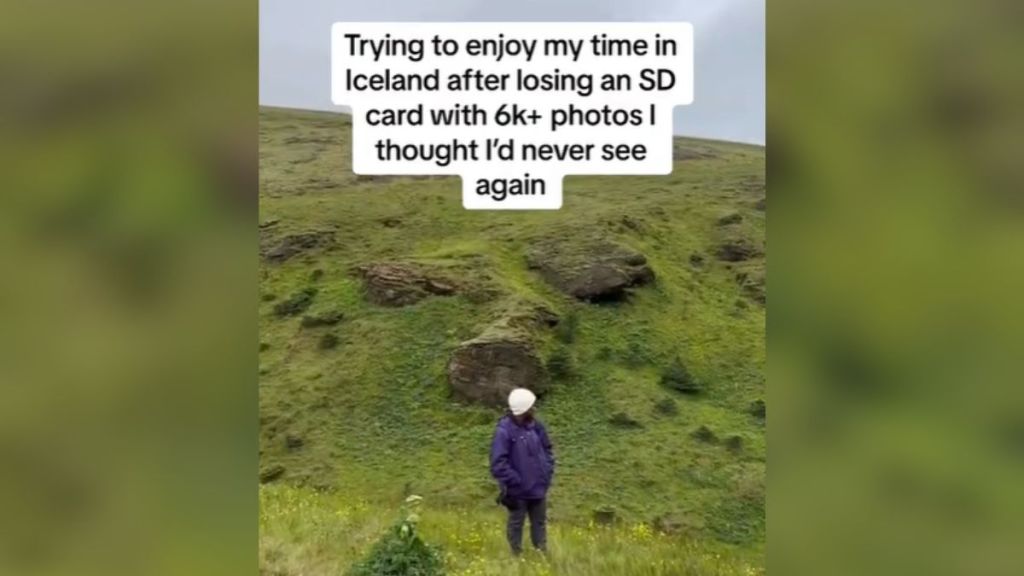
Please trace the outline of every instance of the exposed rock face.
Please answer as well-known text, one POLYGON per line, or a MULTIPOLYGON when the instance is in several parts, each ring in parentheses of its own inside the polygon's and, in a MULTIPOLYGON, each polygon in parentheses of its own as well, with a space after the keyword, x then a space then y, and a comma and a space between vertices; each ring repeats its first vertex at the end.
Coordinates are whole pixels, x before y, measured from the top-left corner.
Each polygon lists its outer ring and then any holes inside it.
POLYGON ((512 301, 501 314, 501 315, 488 329, 491 334, 500 331, 513 331, 517 334, 516 339, 528 338, 524 334, 538 329, 551 328, 558 325, 561 320, 558 314, 543 303, 524 301, 512 301))
POLYGON ((552 244, 539 247, 528 255, 527 262, 530 268, 538 271, 546 281, 565 293, 581 300, 594 301, 622 299, 627 293, 627 289, 652 282, 656 276, 642 254, 608 242, 598 242, 584 246, 568 247, 552 244))
POLYGON ((766 278, 764 268, 756 268, 751 270, 738 272, 735 276, 736 282, 742 289, 745 294, 753 300, 763 305, 766 304, 766 278))
POLYGON ((293 451, 298 449, 304 446, 305 441, 302 437, 296 434, 288 433, 285 440, 286 447, 289 451, 293 451))
POLYGON ((366 282, 369 299, 380 306, 399 307, 414 304, 431 295, 447 296, 457 293, 457 285, 452 281, 419 265, 408 263, 375 263, 357 268, 357 272, 366 282))
POLYGON ((558 325, 561 320, 557 313, 542 305, 534 307, 533 311, 532 318, 536 324, 551 328, 558 325))
POLYGON ((270 466, 269 468, 260 471, 259 479, 261 483, 268 483, 277 480, 283 476, 286 470, 284 466, 279 464, 270 466))
POLYGON ((483 336, 463 343, 454 351, 448 365, 448 380, 454 394, 461 400, 488 405, 504 406, 510 391, 518 387, 525 387, 540 395, 547 390, 547 377, 540 358, 528 342, 514 337, 491 337, 483 336))
POLYGON ((261 237, 261 245, 260 249, 261 255, 266 261, 277 264, 281 263, 301 253, 315 249, 326 247, 334 242, 334 233, 330 231, 317 231, 286 235, 275 241, 261 237))
POLYGON ((764 253, 762 249, 749 239, 742 237, 732 237, 725 240, 719 244, 716 254, 719 260, 730 262, 740 262, 764 255, 764 253))

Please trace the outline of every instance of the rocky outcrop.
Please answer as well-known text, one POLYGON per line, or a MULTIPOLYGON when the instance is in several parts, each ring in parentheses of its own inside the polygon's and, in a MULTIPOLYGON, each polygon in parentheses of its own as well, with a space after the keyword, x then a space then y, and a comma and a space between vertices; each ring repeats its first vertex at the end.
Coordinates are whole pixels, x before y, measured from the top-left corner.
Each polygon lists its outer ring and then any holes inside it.
POLYGON ((766 279, 764 267, 756 267, 749 270, 744 270, 736 273, 735 278, 736 282, 741 288, 746 296, 763 305, 766 304, 766 279))
POLYGON ((503 336, 485 336, 462 343, 453 353, 448 364, 448 379, 453 395, 464 401, 495 406, 504 406, 510 391, 518 387, 525 387, 540 395, 547 390, 547 378, 541 359, 528 340, 511 335, 503 336))
POLYGON ((426 267, 411 263, 394 263, 386 262, 361 266, 356 269, 357 274, 365 281, 368 298, 374 303, 382 306, 399 307, 414 304, 431 295, 446 296, 455 294, 458 290, 458 285, 452 280, 426 267))
POLYGON ((542 302, 520 299, 511 299, 506 301, 496 319, 476 338, 462 343, 454 350, 449 360, 447 372, 449 385, 455 397, 463 401, 493 406, 505 406, 508 393, 515 388, 524 386, 539 395, 548 390, 550 380, 542 359, 534 345, 538 334, 559 324, 559 315, 542 302))
POLYGON ((275 481, 279 479, 284 475, 286 470, 284 466, 279 464, 275 464, 265 469, 262 469, 259 474, 259 479, 260 483, 267 483, 275 481))
POLYGON ((520 339, 527 338, 529 333, 540 329, 556 327, 561 320, 558 314, 543 303, 534 302, 511 298, 501 310, 499 318, 487 329, 487 333, 494 335, 503 332, 514 331, 520 339))
POLYGON ((316 231, 286 235, 277 239, 261 236, 260 247, 261 256, 268 262, 276 264, 282 263, 299 254, 316 249, 326 247, 332 244, 334 240, 334 233, 330 231, 316 231))
POLYGON ((578 246, 569 246, 558 244, 548 244, 538 247, 527 255, 528 268, 535 270, 549 283, 563 292, 580 300, 593 301, 620 300, 627 295, 630 288, 650 283, 655 279, 655 272, 647 263, 645 256, 633 250, 608 242, 601 241, 578 246))
POLYGON ((724 239, 719 245, 716 252, 717 259, 728 262, 737 262, 749 260, 756 257, 763 256, 764 252, 762 248, 749 239, 741 236, 734 236, 724 239))

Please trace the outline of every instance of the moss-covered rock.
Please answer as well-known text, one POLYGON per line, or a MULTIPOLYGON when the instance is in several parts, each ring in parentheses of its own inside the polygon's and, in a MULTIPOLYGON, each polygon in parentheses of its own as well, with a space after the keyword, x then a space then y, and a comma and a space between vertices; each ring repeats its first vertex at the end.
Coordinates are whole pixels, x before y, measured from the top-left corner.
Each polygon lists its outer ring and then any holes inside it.
POLYGON ((605 240, 596 240, 578 243, 545 242, 531 250, 527 256, 527 263, 530 269, 537 271, 543 279, 559 290, 579 300, 592 301, 618 300, 626 297, 628 289, 650 283, 655 279, 654 270, 648 265, 646 257, 639 252, 605 240))

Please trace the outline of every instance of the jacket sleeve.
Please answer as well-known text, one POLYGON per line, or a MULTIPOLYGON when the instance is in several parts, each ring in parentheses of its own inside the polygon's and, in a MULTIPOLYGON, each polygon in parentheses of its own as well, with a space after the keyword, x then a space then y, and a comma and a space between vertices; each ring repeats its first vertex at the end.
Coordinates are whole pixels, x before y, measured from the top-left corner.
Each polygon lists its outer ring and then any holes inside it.
POLYGON ((516 470, 511 466, 509 458, 509 442, 506 433, 499 427, 495 433, 492 444, 490 458, 490 470, 493 477, 503 486, 515 488, 520 484, 521 480, 520 476, 516 470))
POLYGON ((555 459, 552 444, 546 431, 546 427, 540 426, 539 429, 541 442, 552 476, 554 475, 555 465, 555 459))

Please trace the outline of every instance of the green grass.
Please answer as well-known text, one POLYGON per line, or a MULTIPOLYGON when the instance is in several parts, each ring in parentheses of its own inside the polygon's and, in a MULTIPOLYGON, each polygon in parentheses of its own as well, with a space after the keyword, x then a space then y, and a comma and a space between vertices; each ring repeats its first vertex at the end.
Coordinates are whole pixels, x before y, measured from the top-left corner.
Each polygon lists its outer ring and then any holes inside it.
MULTIPOLYGON (((557 542, 589 523, 594 509, 611 505, 627 525, 648 525, 658 517, 680 519, 690 541, 752 553, 754 566, 763 562, 766 447, 763 423, 746 413, 751 402, 764 396, 764 308, 745 296, 733 276, 748 267, 763 267, 763 261, 730 265, 714 260, 715 245, 727 233, 715 223, 721 215, 739 211, 743 219, 730 230, 764 241, 764 214, 753 207, 763 195, 764 149, 740 144, 677 139, 677 150, 701 150, 701 157, 678 161, 672 175, 653 177, 567 177, 564 204, 558 212, 474 212, 462 210, 458 178, 359 178, 350 171, 350 124, 346 115, 264 108, 261 112, 260 220, 278 219, 272 234, 334 230, 335 248, 302 254, 278 265, 262 263, 261 293, 276 297, 260 305, 260 368, 261 466, 284 465, 283 484, 348 495, 347 500, 379 503, 379 515, 367 511, 365 526, 348 525, 350 543, 361 542, 356 533, 374 533, 390 520, 389 507, 411 491, 426 497, 441 524, 460 514, 500 539, 486 452, 499 411, 456 403, 449 395, 444 370, 451 351, 523 302, 541 303, 577 323, 570 339, 555 330, 542 331, 537 339, 543 357, 569 354, 572 368, 537 405, 555 445, 559 466, 549 505, 557 542), (593 237, 609 240, 645 253, 658 279, 620 304, 587 305, 562 296, 526 267, 526 252, 544 241, 578 245, 593 237), (408 308, 381 308, 368 303, 351 266, 382 260, 414 260, 458 269, 460 277, 489 284, 494 298, 430 297, 408 308), (314 284, 320 289, 305 316, 340 309, 345 318, 335 327, 302 328, 300 316, 281 318, 273 313, 274 304, 314 284), (661 374, 678 358, 706 388, 701 395, 681 395, 660 385, 661 374), (743 437, 740 451, 691 439, 691 432, 704 424, 720 438, 743 437), (608 420, 621 411, 641 425, 622 429, 608 420), (675 399, 679 412, 668 416, 655 409, 667 396, 675 399), (326 351, 318 346, 325 330, 338 335, 338 345, 326 351), (304 438, 302 447, 289 450, 284 438, 290 433, 304 438), (694 253, 705 256, 701 267, 690 263, 694 253), (310 281, 314 269, 323 270, 322 279, 310 281)), ((488 540, 486 563, 502 559, 500 542, 488 540)), ((573 543, 574 562, 585 562, 586 542, 573 543)))
MULTIPOLYGON (((547 557, 528 551, 519 561, 510 557, 504 538, 504 520, 497 510, 483 511, 429 507, 421 512, 420 534, 426 541, 441 546, 449 576, 542 576, 563 574, 578 575, 653 576, 751 576, 764 573, 756 555, 725 545, 661 535, 644 522, 616 526, 553 524, 549 526, 549 552, 547 557)), ((352 500, 342 495, 317 493, 311 490, 284 486, 271 486, 260 489, 260 563, 264 574, 301 574, 312 576, 344 574, 348 567, 362 559, 372 545, 400 516, 397 507, 388 509, 362 500, 352 500)))

